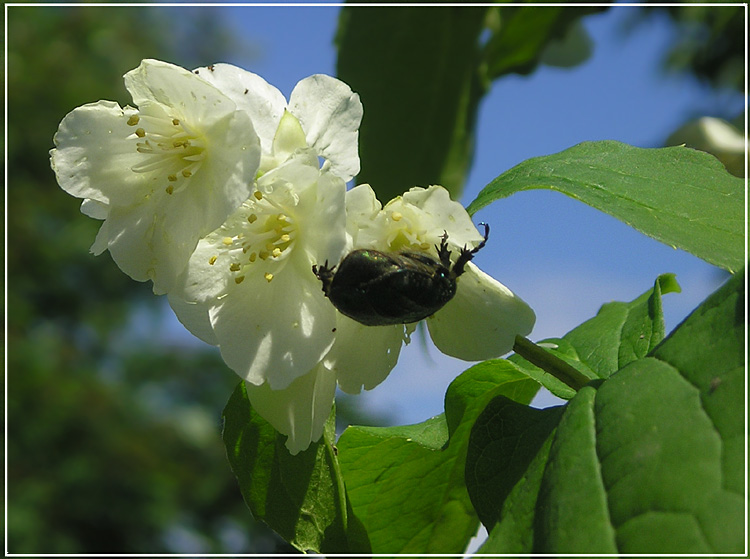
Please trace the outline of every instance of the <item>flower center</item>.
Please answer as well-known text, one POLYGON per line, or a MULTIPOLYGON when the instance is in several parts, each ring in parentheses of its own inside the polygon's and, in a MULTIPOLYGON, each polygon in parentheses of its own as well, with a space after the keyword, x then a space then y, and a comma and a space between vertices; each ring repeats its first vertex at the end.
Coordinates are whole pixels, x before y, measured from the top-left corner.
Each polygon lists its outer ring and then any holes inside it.
POLYGON ((148 173, 152 175, 152 180, 163 187, 166 193, 171 195, 184 189, 193 175, 197 173, 205 157, 205 141, 183 121, 177 118, 170 117, 164 113, 156 115, 141 113, 130 116, 127 124, 136 128, 134 134, 143 141, 136 142, 136 150, 144 156, 142 162, 131 168, 135 173, 148 173))
MULTIPOLYGON (((247 274, 261 273, 269 283, 285 264, 286 260, 293 250, 297 233, 297 227, 292 217, 285 213, 282 205, 271 195, 265 195, 256 190, 253 194, 232 217, 231 230, 238 232, 233 236, 225 236, 221 240, 229 259, 227 266, 236 284, 241 283, 247 274)), ((218 256, 212 256, 209 261, 212 266, 217 261, 218 256)))
POLYGON ((418 228, 413 220, 398 211, 385 211, 386 219, 386 228, 387 232, 385 240, 390 251, 397 252, 402 250, 421 251, 429 251, 434 243, 431 243, 426 237, 426 230, 422 228, 418 228))

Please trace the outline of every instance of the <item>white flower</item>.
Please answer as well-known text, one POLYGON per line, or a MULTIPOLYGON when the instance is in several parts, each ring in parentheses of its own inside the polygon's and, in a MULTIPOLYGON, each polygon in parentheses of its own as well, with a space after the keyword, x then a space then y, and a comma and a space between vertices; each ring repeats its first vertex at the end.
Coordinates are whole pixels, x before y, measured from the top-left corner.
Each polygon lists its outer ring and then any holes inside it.
POLYGON ((194 334, 208 342, 219 346, 223 359, 237 374, 256 385, 268 382, 272 390, 282 389, 317 365, 333 344, 336 321, 334 309, 323 296, 311 266, 317 262, 340 259, 346 249, 345 216, 344 204, 346 187, 344 181, 327 170, 318 168, 318 158, 309 154, 299 154, 261 176, 257 181, 257 190, 220 228, 200 240, 183 274, 169 297, 170 304, 183 324, 194 334))
MULTIPOLYGON (((401 347, 414 329, 415 325, 365 326, 337 312, 333 344, 319 363, 283 389, 273 390, 269 384, 247 384, 248 397, 255 409, 280 432, 288 436, 286 446, 295 455, 321 436, 333 402, 336 386, 353 395, 381 384, 396 364, 401 347)), ((450 200, 448 192, 443 187, 415 188, 390 202, 382 209, 369 185, 361 185, 346 193, 347 228, 353 248, 371 248, 382 251, 419 250, 437 258, 435 246, 445 231, 455 259, 464 245, 475 246, 483 239, 462 206, 450 200)), ((534 312, 507 288, 470 263, 457 281, 457 295, 425 322, 437 347, 447 354, 473 361, 499 356, 511 351, 516 335, 529 335, 535 320, 534 312)))
POLYGON ((346 184, 359 170, 357 139, 362 110, 358 96, 345 84, 328 76, 316 75, 297 83, 288 105, 282 94, 259 77, 234 66, 218 64, 196 72, 225 93, 252 118, 263 151, 254 194, 216 230, 200 241, 175 289, 169 295, 170 304, 185 327, 202 339, 219 347, 226 364, 247 381, 248 392, 255 409, 280 431, 290 435, 287 446, 296 453, 318 438, 331 409, 336 382, 322 360, 333 348, 339 332, 337 312, 325 297, 311 266, 327 261, 338 262, 348 250, 345 204, 346 184), (283 405, 294 393, 300 396, 293 406, 283 405))
MULTIPOLYGON (((499 356, 511 351, 516 335, 527 336, 535 324, 535 314, 529 306, 506 287, 469 262, 463 274, 458 277, 456 295, 441 309, 425 320, 434 344, 445 354, 469 361, 479 361, 499 356)), ((416 187, 387 203, 375 220, 362 228, 353 243, 355 248, 371 248, 386 252, 397 252, 401 250, 423 251, 437 259, 436 247, 444 233, 448 234, 447 240, 454 264, 463 246, 476 247, 483 238, 460 203, 451 200, 448 191, 439 185, 426 188, 416 187)), ((365 190, 358 196, 374 200, 374 195, 366 184, 356 188, 365 190)))
POLYGON ((301 80, 292 91, 288 104, 281 92, 257 75, 229 64, 217 64, 196 70, 197 74, 212 83, 250 115, 260 140, 263 153, 261 174, 281 164, 297 150, 307 148, 329 163, 331 172, 348 182, 359 172, 358 131, 363 112, 359 97, 343 82, 327 75, 317 74, 301 80), (294 121, 299 127, 299 136, 284 134, 285 140, 279 140, 279 130, 283 116, 288 113, 295 117, 294 121))
POLYGON ((85 214, 104 221, 92 249, 96 255, 108 249, 119 267, 134 279, 154 281, 154 293, 166 293, 186 264, 199 238, 216 229, 250 194, 260 161, 260 145, 249 114, 208 81, 185 69, 160 61, 144 60, 139 67, 124 76, 125 84, 138 108, 122 107, 113 102, 102 101, 77 108, 64 118, 54 139, 57 148, 51 151, 51 162, 60 186, 71 195, 84 199, 81 208, 85 214))

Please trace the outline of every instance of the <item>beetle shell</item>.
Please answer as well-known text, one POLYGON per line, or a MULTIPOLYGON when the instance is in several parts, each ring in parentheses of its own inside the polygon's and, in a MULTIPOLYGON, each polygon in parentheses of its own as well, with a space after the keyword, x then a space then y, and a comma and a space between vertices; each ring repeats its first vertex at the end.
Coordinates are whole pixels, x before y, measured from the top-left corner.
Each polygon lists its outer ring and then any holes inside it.
POLYGON ((407 252, 393 254, 366 249, 352 251, 342 262, 326 287, 324 280, 324 291, 336 308, 343 314, 368 326, 410 323, 426 318, 441 308, 455 295, 456 283, 449 269, 426 254, 407 252))
POLYGON ((341 313, 367 326, 374 326, 413 323, 428 317, 439 310, 455 296, 457 286, 456 278, 463 273, 465 265, 486 242, 489 230, 485 224, 485 239, 474 249, 462 248, 455 265, 451 267, 450 252, 447 247, 447 233, 443 236, 440 246, 436 247, 439 261, 424 252, 403 251, 396 253, 388 253, 370 249, 358 249, 348 254, 337 267, 313 266, 313 272, 322 281, 324 293, 341 313))

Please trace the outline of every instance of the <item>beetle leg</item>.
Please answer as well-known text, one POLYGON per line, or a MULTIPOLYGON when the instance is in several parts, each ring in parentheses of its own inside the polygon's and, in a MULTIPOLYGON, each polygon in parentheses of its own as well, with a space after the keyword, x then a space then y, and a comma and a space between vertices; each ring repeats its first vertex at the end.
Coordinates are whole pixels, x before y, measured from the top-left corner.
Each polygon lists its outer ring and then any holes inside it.
POLYGON ((475 254, 485 246, 489 236, 489 225, 483 222, 479 225, 483 225, 485 230, 483 239, 474 249, 470 249, 465 245, 461 251, 456 263, 453 268, 453 271, 456 277, 460 276, 464 271, 465 265, 472 259, 475 254))
POLYGON ((451 264, 450 259, 451 251, 449 251, 447 243, 448 235, 447 231, 444 230, 444 235, 440 237, 441 239, 441 243, 439 247, 435 245, 437 251, 438 257, 442 265, 447 268, 450 269, 451 264))

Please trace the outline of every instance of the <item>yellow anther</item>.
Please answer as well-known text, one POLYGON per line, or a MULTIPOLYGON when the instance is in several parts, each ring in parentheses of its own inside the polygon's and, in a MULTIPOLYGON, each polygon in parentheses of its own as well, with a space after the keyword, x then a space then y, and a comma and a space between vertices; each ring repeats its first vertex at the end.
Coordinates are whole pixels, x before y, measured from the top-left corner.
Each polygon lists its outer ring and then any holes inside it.
POLYGON ((229 266, 230 271, 235 272, 239 271, 241 268, 240 264, 235 262, 229 266))
POLYGON ((247 217, 247 221, 252 224, 253 223, 258 219, 256 215, 255 214, 251 214, 247 217))
POLYGON ((180 123, 179 119, 175 118, 172 119, 172 124, 176 126, 178 126, 180 123))
POLYGON ((142 128, 138 128, 137 130, 136 128, 135 134, 140 138, 144 138, 146 134, 145 130, 142 128))
POLYGON ((139 115, 135 114, 129 117, 127 121, 127 125, 131 126, 135 126, 139 123, 140 119, 139 115))
POLYGON ((252 252, 249 257, 249 260, 251 263, 256 261, 257 257, 257 253, 253 252, 252 252))
POLYGON ((183 176, 183 177, 187 178, 191 176, 192 176, 192 172, 190 170, 186 169, 185 169, 181 171, 181 173, 183 176))
POLYGON ((229 246, 233 243, 233 238, 231 237, 224 237, 222 240, 223 244, 229 246))
POLYGON ((166 178, 171 182, 176 182, 177 180, 177 176, 175 175, 171 174, 166 178))
POLYGON ((168 194, 173 194, 174 190, 174 189, 173 185, 168 185, 165 190, 167 193, 168 194))
POLYGON ((245 276, 238 276, 234 278, 235 283, 238 284, 242 283, 243 280, 244 282, 245 276))
POLYGON ((267 251, 263 250, 261 252, 260 250, 259 256, 262 260, 266 260, 268 258, 269 254, 267 251))
POLYGON ((214 255, 210 257, 208 262, 209 262, 210 265, 214 265, 217 260, 217 256, 215 255, 214 255))
POLYGON ((391 217, 393 220, 394 221, 399 221, 402 219, 403 215, 399 212, 392 212, 391 217))
POLYGON ((290 241, 290 235, 288 234, 282 234, 280 238, 281 241, 285 243, 290 241))
POLYGON ((253 192, 254 197, 258 200, 261 200, 263 196, 262 197, 262 193, 259 191, 257 190, 253 192))
POLYGON ((272 252, 272 256, 278 258, 281 254, 281 249, 277 247, 278 248, 274 248, 272 252))
POLYGON ((264 275, 265 278, 269 283, 273 278, 274 277, 272 273, 266 272, 264 275))

